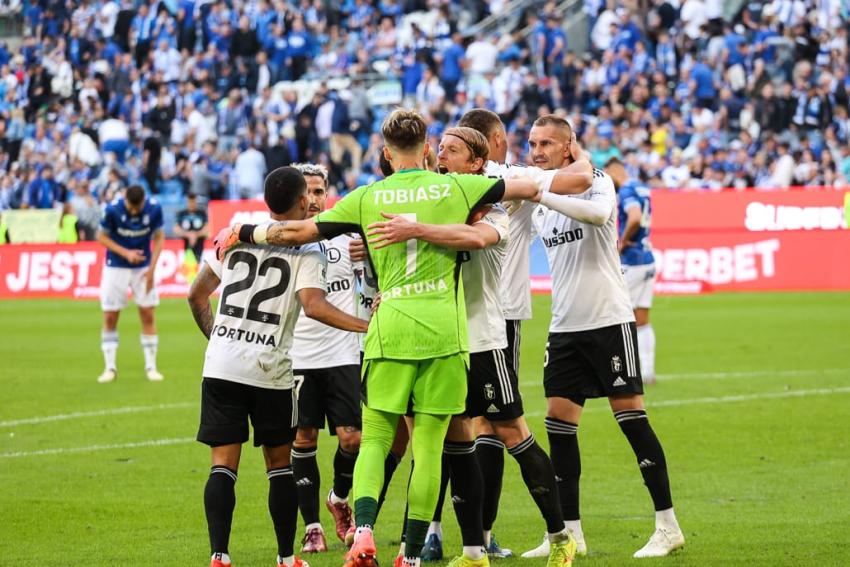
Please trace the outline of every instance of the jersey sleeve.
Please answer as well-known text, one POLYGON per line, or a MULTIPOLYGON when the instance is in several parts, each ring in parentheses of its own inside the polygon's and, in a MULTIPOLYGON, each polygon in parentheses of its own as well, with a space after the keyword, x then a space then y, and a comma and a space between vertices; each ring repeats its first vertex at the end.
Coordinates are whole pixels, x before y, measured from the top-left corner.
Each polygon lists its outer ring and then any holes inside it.
POLYGON ((107 233, 111 235, 114 234, 116 227, 116 212, 111 206, 107 206, 103 211, 101 216, 100 227, 107 233))
POLYGON ((361 232, 361 203, 364 189, 358 189, 348 194, 330 209, 319 214, 315 218, 318 230, 324 239, 331 239, 348 232, 361 232))
POLYGON ((162 228, 164 223, 162 207, 157 203, 152 203, 153 205, 151 213, 151 228, 154 232, 162 228))
POLYGON ((479 221, 475 224, 486 224, 496 230, 500 238, 500 242, 507 242, 509 238, 509 218, 505 209, 500 206, 496 205, 479 221))
POLYGON ((620 190, 620 205, 624 211, 634 207, 642 208, 642 203, 633 188, 625 188, 620 190))
POLYGON ((222 262, 218 260, 214 254, 205 259, 207 264, 213 273, 221 280, 222 278, 222 272, 223 266, 222 262))
POLYGON ((326 290, 327 286, 327 262, 325 256, 318 247, 307 252, 302 257, 299 268, 295 276, 294 285, 294 289, 296 292, 306 288, 315 288, 326 290))
POLYGON ((505 191, 505 184, 503 179, 470 174, 463 174, 451 175, 455 180, 457 185, 463 193, 469 206, 469 211, 474 210, 483 205, 501 201, 505 191))
POLYGON ((544 170, 538 167, 530 167, 522 168, 521 172, 524 175, 531 178, 538 186, 541 191, 546 192, 550 191, 553 180, 557 173, 557 170, 544 170))

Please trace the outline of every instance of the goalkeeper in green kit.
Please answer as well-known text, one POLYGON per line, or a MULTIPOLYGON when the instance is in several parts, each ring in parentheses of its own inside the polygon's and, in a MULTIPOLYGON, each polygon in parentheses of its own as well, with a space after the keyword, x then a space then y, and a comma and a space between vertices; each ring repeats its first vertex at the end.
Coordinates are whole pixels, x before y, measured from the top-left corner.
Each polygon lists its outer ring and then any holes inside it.
MULTIPOLYGON (((442 446, 451 416, 464 412, 468 366, 467 322, 457 251, 416 240, 376 249, 369 243, 367 251, 383 299, 372 320, 366 337, 362 388, 364 400, 361 449, 354 471, 355 517, 357 528, 354 543, 346 557, 346 567, 376 567, 376 548, 372 533, 384 472, 384 462, 395 436, 397 420, 413 406, 412 453, 416 463, 408 491, 409 513, 405 565, 415 567, 436 505, 440 483, 442 446)), ((236 225, 223 231, 214 239, 218 255, 241 242, 289 247, 352 232, 363 235, 370 224, 386 220, 382 213, 393 213, 422 223, 441 224, 466 223, 472 212, 483 205, 504 200, 531 199, 539 192, 535 181, 523 178, 504 180, 472 175, 442 175, 421 169, 427 152, 426 124, 418 112, 398 109, 389 114, 381 127, 385 142, 384 154, 396 173, 386 179, 354 190, 330 209, 309 220, 270 223, 262 225, 236 225)))

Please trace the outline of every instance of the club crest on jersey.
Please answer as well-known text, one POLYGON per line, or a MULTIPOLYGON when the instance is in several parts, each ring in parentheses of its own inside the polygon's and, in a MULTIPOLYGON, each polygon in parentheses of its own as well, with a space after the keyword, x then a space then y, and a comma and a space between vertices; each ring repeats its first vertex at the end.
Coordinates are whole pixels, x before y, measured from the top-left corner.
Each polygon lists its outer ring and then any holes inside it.
POLYGON ((145 226, 146 225, 150 224, 150 218, 148 214, 145 214, 143 217, 142 222, 145 226))
POLYGON ((339 250, 335 248, 328 248, 326 252, 327 260, 330 263, 335 263, 339 262, 341 258, 341 254, 339 250))
POLYGON ((614 355, 611 360, 611 366, 613 373, 617 373, 621 372, 622 368, 622 362, 620 356, 614 355))
POLYGON ((485 396, 487 400, 491 400, 495 399, 495 389, 491 383, 487 383, 485 384, 484 385, 484 390, 485 396))

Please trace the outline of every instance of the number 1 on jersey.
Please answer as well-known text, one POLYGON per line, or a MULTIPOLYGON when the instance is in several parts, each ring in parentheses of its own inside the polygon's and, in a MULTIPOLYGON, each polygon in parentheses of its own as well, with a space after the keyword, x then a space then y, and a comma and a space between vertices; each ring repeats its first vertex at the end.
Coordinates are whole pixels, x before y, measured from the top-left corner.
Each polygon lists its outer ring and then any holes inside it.
MULTIPOLYGON (((415 274, 417 261, 417 251, 418 241, 415 239, 411 239, 406 242, 407 249, 406 276, 411 277, 415 274)), ((405 213, 398 215, 401 217, 411 222, 417 222, 417 217, 416 213, 405 213)))

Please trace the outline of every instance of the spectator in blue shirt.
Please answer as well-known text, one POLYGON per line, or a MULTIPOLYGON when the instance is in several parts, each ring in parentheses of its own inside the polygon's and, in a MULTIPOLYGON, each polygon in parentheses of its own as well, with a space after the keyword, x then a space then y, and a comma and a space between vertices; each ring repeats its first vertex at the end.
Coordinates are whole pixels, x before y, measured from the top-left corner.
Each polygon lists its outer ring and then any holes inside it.
POLYGON ((544 56, 545 56, 545 68, 547 75, 554 76, 560 76, 563 57, 567 49, 568 45, 566 36, 561 26, 561 18, 554 14, 550 14, 547 18, 547 32, 544 56))
POLYGON ((437 58, 442 64, 440 75, 441 82, 446 92, 447 100, 453 100, 457 89, 457 84, 461 80, 463 73, 463 69, 466 62, 462 36, 459 32, 452 33, 452 40, 449 45, 437 58))
POLYGON ((44 166, 39 176, 29 184, 26 204, 27 208, 42 209, 52 209, 55 205, 63 202, 62 189, 61 185, 53 178, 53 168, 49 164, 44 166))
POLYGON ((700 106, 707 108, 713 108, 717 91, 714 84, 713 74, 711 68, 706 64, 704 60, 700 57, 691 71, 690 78, 697 99, 700 106))
POLYGON ((305 29, 304 22, 300 17, 296 17, 292 23, 292 28, 287 37, 288 47, 288 56, 292 79, 297 80, 306 72, 307 68, 308 59, 311 53, 312 45, 312 38, 310 32, 305 29))

